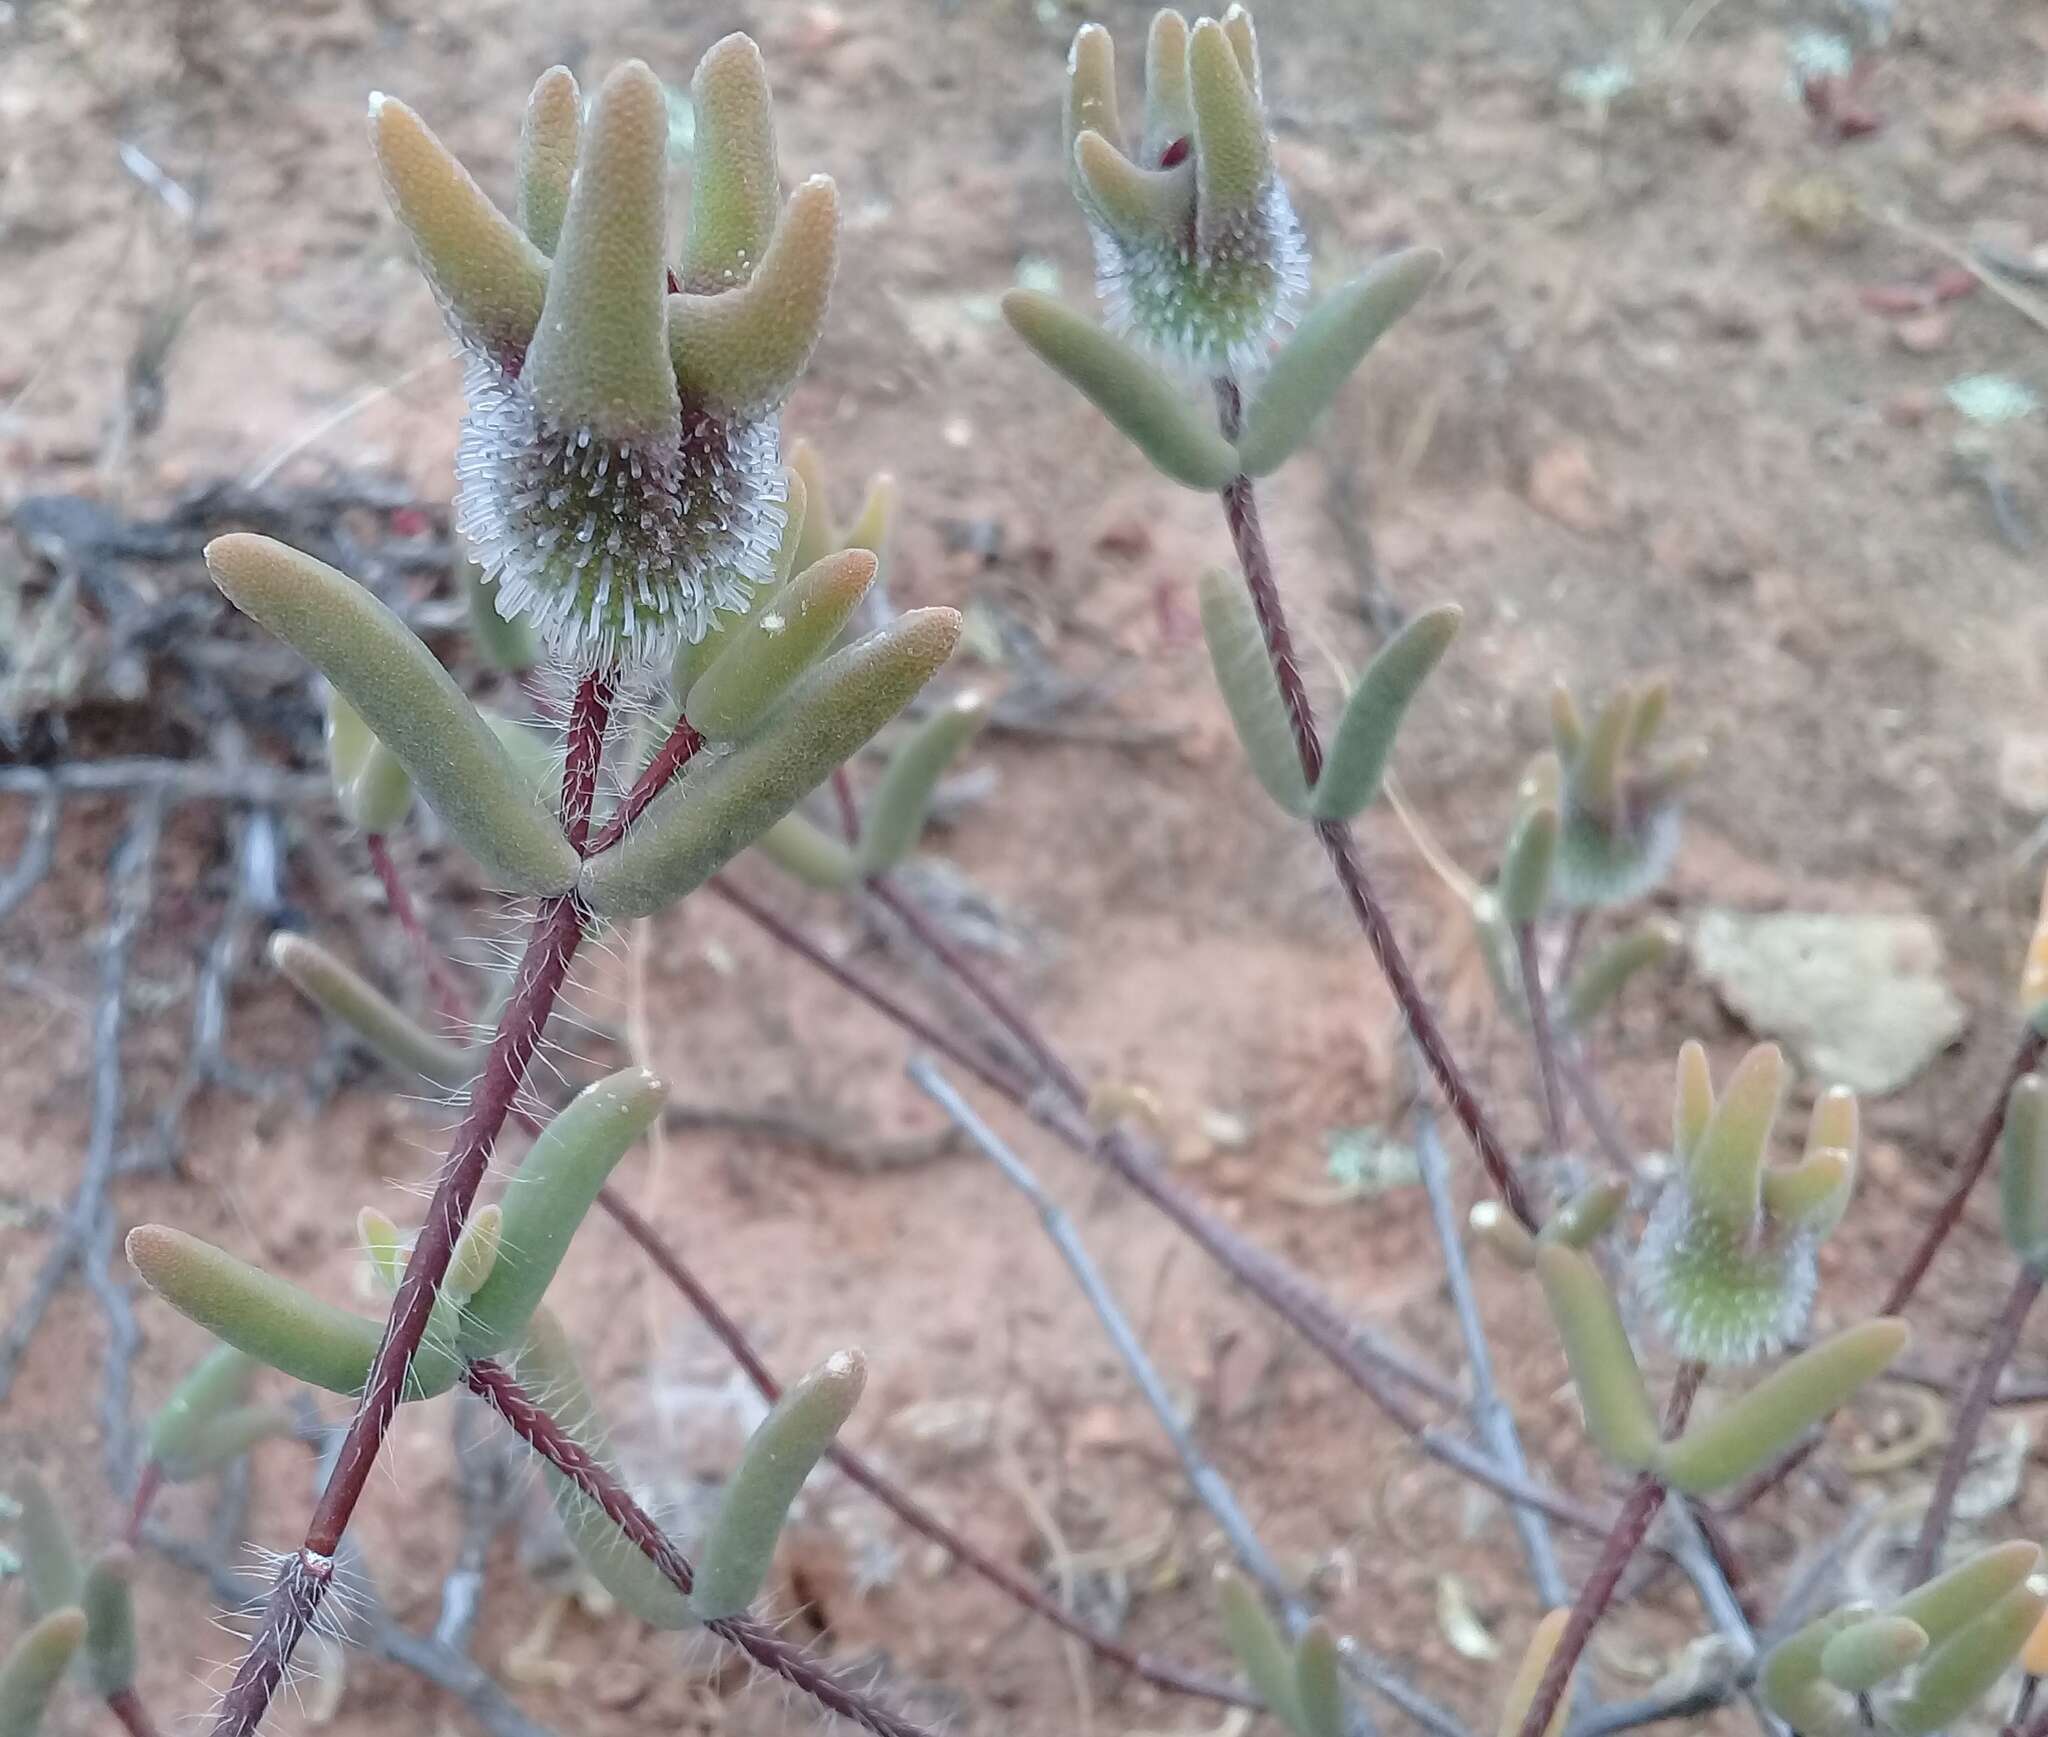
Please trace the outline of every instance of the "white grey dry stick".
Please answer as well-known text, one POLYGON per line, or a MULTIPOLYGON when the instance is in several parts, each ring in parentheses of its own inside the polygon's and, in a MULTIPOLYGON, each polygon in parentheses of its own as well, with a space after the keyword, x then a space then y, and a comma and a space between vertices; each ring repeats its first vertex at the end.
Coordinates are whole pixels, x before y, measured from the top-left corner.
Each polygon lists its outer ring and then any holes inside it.
MULTIPOLYGON (((1123 1363, 1165 1432, 1195 1493, 1216 1520, 1239 1563, 1278 1606, 1290 1635, 1298 1636, 1314 1619, 1262 1542, 1229 1485, 1203 1455, 1179 1415, 1172 1396, 1073 1225, 1030 1168, 994 1133, 935 1066, 918 1057, 907 1066, 909 1077, 1032 1204, 1123 1363)), ((1439 1737, 1469 1737, 1462 1724, 1348 1639, 1338 1653, 1348 1673, 1439 1737)), ((1358 1723, 1368 1734, 1374 1729, 1361 1706, 1353 1707, 1358 1723)))

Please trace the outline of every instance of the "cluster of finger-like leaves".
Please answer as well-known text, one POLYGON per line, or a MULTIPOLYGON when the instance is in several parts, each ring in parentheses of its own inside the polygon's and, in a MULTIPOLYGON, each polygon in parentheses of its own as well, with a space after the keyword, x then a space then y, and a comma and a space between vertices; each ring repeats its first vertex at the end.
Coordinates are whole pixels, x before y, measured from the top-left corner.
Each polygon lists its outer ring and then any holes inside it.
POLYGON ((1859 1114, 1854 1095, 1838 1087, 1821 1096, 1811 1116, 1805 1153, 1797 1164, 1772 1167, 1766 1160, 1786 1085, 1786 1065, 1776 1045, 1753 1047, 1717 1098, 1704 1049, 1690 1041, 1680 1051, 1675 1095, 1672 1174, 1652 1210, 1635 1257, 1634 1276, 1639 1293, 1679 1355, 1717 1365, 1749 1363, 1778 1350, 1804 1327, 1815 1295, 1817 1246, 1840 1222, 1854 1188, 1859 1114))
POLYGON ((1339 1677, 1339 1644, 1326 1624, 1318 1619, 1305 1625, 1291 1646, 1254 1590, 1241 1576, 1225 1569, 1217 1579, 1219 1609, 1227 1642, 1268 1712, 1296 1737, 1341 1737, 1347 1727, 1347 1705, 1339 1677))
POLYGON ((1553 814, 1556 840, 1545 889, 1547 903, 1570 910, 1626 904, 1641 898, 1663 880, 1677 851, 1679 826, 1678 794, 1704 762, 1697 745, 1657 753, 1656 742, 1667 715, 1670 689, 1663 681, 1623 686, 1607 700, 1589 727, 1571 693, 1560 685, 1552 697, 1553 752, 1540 758, 1525 777, 1520 795, 1523 815, 1553 814))
MULTIPOLYGON (((1636 1282, 1680 1356, 1712 1365, 1746 1364, 1779 1347, 1803 1326, 1814 1292, 1813 1247, 1845 1211, 1855 1171, 1856 1105, 1850 1093, 1832 1090, 1816 1105, 1806 1156, 1797 1165, 1767 1168, 1764 1159, 1783 1087, 1783 1062, 1773 1047, 1753 1049, 1717 1102, 1700 1047, 1688 1043, 1679 1064, 1675 1173, 1653 1210, 1635 1261, 1636 1282)), ((1473 1210, 1473 1228, 1508 1260, 1540 1278, 1593 1441, 1611 1460, 1634 1471, 1650 1470, 1689 1495, 1719 1490, 1769 1463, 1896 1358, 1908 1339, 1904 1322, 1887 1317, 1853 1326, 1792 1358, 1739 1397, 1669 1441, 1663 1440, 1615 1294, 1592 1248, 1619 1216, 1626 1192, 1617 1182, 1583 1190, 1531 1236, 1490 1201, 1473 1210)))
POLYGON ((2017 1662, 2032 1677, 2048 1670, 2048 1578, 2039 1573, 2041 1551, 2031 1542, 2017 1541, 1990 1548, 1880 1609, 1866 1603, 1839 1608, 1796 1631, 1764 1657, 1758 1684, 1765 1705, 1805 1737, 1852 1737, 1853 1733, 1889 1732, 1901 1737, 1926 1737, 1963 1719, 2017 1662))
POLYGON ((1005 316, 1037 353, 1094 402, 1166 476, 1195 488, 1221 488, 1238 474, 1264 475, 1295 452, 1375 339, 1419 298, 1441 264, 1433 250, 1401 252, 1325 297, 1277 352, 1308 291, 1307 251, 1275 166, 1262 99, 1258 49, 1249 13, 1234 4, 1221 20, 1160 12, 1146 46, 1144 122, 1133 136, 1120 123, 1112 40, 1102 26, 1085 25, 1070 54, 1064 133, 1068 174, 1093 236, 1109 331, 1043 294, 1017 289, 1004 298, 1005 316), (1232 404, 1222 433, 1188 400, 1189 382, 1225 382, 1232 404), (1239 381, 1264 379, 1240 416, 1239 381))
POLYGON ((679 265, 670 267, 665 243, 670 106, 659 79, 638 61, 617 68, 585 107, 572 75, 556 67, 534 87, 521 137, 516 221, 501 212, 410 109, 391 97, 372 98, 371 129, 388 196, 468 362, 469 408, 458 458, 458 515, 504 616, 529 620, 549 647, 574 667, 656 661, 680 642, 701 639, 720 613, 738 610, 767 582, 784 515, 774 413, 803 369, 821 328, 836 259, 837 205, 832 181, 815 176, 781 199, 767 80, 755 44, 735 34, 707 52, 692 82, 695 138, 689 230, 679 265))

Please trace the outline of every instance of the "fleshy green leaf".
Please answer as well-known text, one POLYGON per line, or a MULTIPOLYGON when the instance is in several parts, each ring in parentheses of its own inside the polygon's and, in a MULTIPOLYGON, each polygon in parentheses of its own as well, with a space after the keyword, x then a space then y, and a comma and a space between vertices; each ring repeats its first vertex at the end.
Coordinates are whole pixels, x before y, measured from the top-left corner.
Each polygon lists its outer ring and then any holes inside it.
POLYGON ((691 97, 695 120, 692 193, 683 272, 686 290, 711 294, 744 284, 760 260, 775 226, 780 195, 771 93, 761 53, 751 38, 735 32, 714 44, 700 60, 692 80, 691 97))
POLYGON ((1938 1644, 1987 1612, 2000 1599, 2021 1586, 2041 1566, 2041 1547, 2026 1540, 2012 1540, 1982 1551, 1896 1600, 1890 1614, 1912 1621, 1925 1631, 1932 1643, 1938 1644))
POLYGON ((122 1693, 134 1687, 137 1651, 132 1592, 133 1556, 127 1549, 111 1548, 95 1560, 85 1577, 81 1602, 87 1623, 84 1647, 88 1678, 94 1691, 104 1698, 122 1693))
POLYGON ((726 1485, 702 1547, 690 1604, 702 1619, 713 1620, 741 1614, 759 1593, 789 1511, 811 1470, 829 1449, 852 1412, 866 1383, 866 1365, 858 1352, 840 1352, 790 1387, 752 1436, 726 1485))
POLYGON ((1063 95, 1063 136, 1070 150, 1081 133, 1090 129, 1116 144, 1123 140, 1117 99, 1114 48, 1110 33, 1100 24, 1086 23, 1079 28, 1069 49, 1067 82, 1063 95))
POLYGON ((1692 1497, 1711 1494, 1743 1479, 1791 1448, 1805 1431, 1829 1415, 1898 1356, 1910 1338, 1905 1322, 1888 1316, 1857 1325, 1792 1358, 1739 1398, 1690 1428, 1662 1450, 1657 1468, 1673 1487, 1692 1497))
POLYGON ((678 389, 667 346, 665 249, 668 109, 661 83, 643 61, 626 61, 607 76, 591 106, 539 323, 520 376, 540 410, 562 428, 581 430, 617 442, 674 440, 679 423, 678 389))
POLYGON ((41 1617, 14 1646, 0 1666, 0 1737, 35 1737, 49 1703, 84 1638, 87 1624, 85 1614, 73 1605, 41 1617))
POLYGON ((1832 1635, 1821 1652, 1821 1673, 1836 1687, 1850 1694, 1865 1694, 1909 1666, 1928 1648, 1929 1640, 1925 1630, 1911 1620, 1892 1614, 1879 1614, 1832 1635))
POLYGON ((66 1519, 41 1478, 25 1467, 10 1482, 21 1509, 21 1554, 30 1612, 43 1617, 79 1602, 85 1576, 66 1519))
POLYGON ((1590 1185, 1576 1193, 1543 1225, 1540 1235, 1542 1240, 1581 1250, 1589 1248, 1612 1224, 1627 1201, 1627 1186, 1618 1180, 1590 1185))
POLYGON ((2038 1265, 2048 1260, 2048 1081, 2032 1072, 2016 1082, 2007 1099, 2002 1139, 2001 1182, 2002 1220, 2007 1241, 2023 1261, 2038 1265))
POLYGON ((861 871, 852 851, 840 840, 798 813, 787 814, 757 840, 755 848, 788 873, 806 885, 823 890, 842 890, 860 878, 861 871))
POLYGON ((1417 614, 1379 650, 1349 695, 1314 794, 1313 811, 1318 819, 1349 820, 1378 798, 1387 761, 1408 707, 1455 637, 1463 616, 1456 605, 1440 605, 1417 614))
POLYGON ((582 100, 576 80, 566 67, 558 65, 543 73, 529 96, 520 138, 518 180, 518 225, 542 253, 553 253, 560 235, 577 158, 582 100))
POLYGON ((916 726, 893 753, 863 815, 857 854, 858 868, 865 877, 880 874, 902 862, 917 847, 940 779, 953 760, 978 733, 989 716, 987 704, 978 693, 963 693, 941 706, 916 726))
POLYGON ((271 962, 314 1004, 344 1024, 389 1065, 401 1073, 414 1074, 450 1090, 467 1086, 480 1065, 476 1056, 450 1041, 429 1034, 380 992, 318 944, 305 937, 280 930, 270 941, 271 962))
POLYGON ((146 1436, 147 1458, 161 1468, 166 1477, 179 1481, 205 1469, 200 1448, 211 1422, 245 1403, 259 1366, 256 1360, 232 1346, 222 1345, 211 1351, 184 1377, 152 1419, 146 1436))
POLYGON ((502 357, 522 353, 536 331, 547 286, 548 258, 492 202, 412 110, 394 98, 374 93, 370 100, 370 134, 390 207, 410 236, 418 263, 458 335, 502 357))
POLYGON ((874 556, 861 549, 830 555, 788 581, 769 602, 729 635, 722 651, 691 686, 684 710, 691 724, 709 740, 730 741, 744 738, 834 641, 865 595, 877 570, 874 556))
POLYGON ((1664 919, 1655 919, 1634 928, 1607 945, 1578 971, 1566 992, 1564 1009, 1568 1024, 1581 1030, 1608 1007, 1638 973, 1657 966, 1674 955, 1682 944, 1682 935, 1676 925, 1664 919))
POLYGON ((503 1212, 497 1203, 475 1207, 466 1220, 459 1235, 442 1282, 440 1294, 459 1307, 473 1297, 487 1281, 497 1261, 501 1244, 503 1212))
POLYGON ((1772 1044, 1755 1045, 1744 1057, 1722 1091, 1707 1122, 1686 1156, 1687 1185, 1693 1204, 1730 1229, 1746 1235, 1754 1225, 1759 1210, 1762 1172, 1770 1138, 1786 1086, 1787 1072, 1781 1050, 1772 1044))
POLYGON ((1760 1668, 1758 1687, 1765 1706, 1790 1724, 1803 1737, 1845 1737, 1857 1728, 1855 1704, 1823 1678, 1820 1664, 1830 1639, 1873 1614, 1867 1604, 1832 1611, 1801 1628, 1767 1652, 1760 1668))
POLYGON ((1253 1688, 1276 1718, 1299 1732, 1302 1722, 1294 1665, 1286 1643, 1259 1596, 1241 1576, 1226 1570, 1217 1577, 1217 1596, 1226 1639, 1253 1688))
MULTIPOLYGON (((382 1336, 382 1324, 339 1309, 197 1238, 165 1226, 145 1224, 128 1233, 127 1259, 144 1281, 178 1311, 219 1338, 289 1376, 339 1394, 356 1395, 363 1389, 382 1336)), ((458 1362, 431 1332, 414 1360, 403 1396, 409 1399, 432 1396, 446 1390, 461 1375, 458 1362)))
POLYGON ((1133 244, 1178 243, 1196 209, 1195 171, 1191 159, 1163 169, 1146 169, 1134 164, 1108 139, 1095 130, 1083 131, 1075 141, 1073 168, 1079 194, 1085 207, 1096 219, 1133 244))
POLYGON ((1295 1694, 1301 1712, 1303 1737, 1343 1737, 1345 1726, 1345 1706, 1340 1682, 1337 1644, 1327 1624, 1317 1619, 1303 1633, 1295 1655, 1295 1694))
POLYGON ((1339 391, 1380 336, 1417 302, 1442 270, 1442 255, 1432 248, 1416 248, 1399 252, 1331 293, 1308 314, 1275 357, 1263 385, 1247 412, 1238 445, 1239 462, 1247 475, 1270 475, 1305 443, 1339 391))
POLYGON ((2002 1596, 1980 1616, 1927 1651, 1908 1692, 1886 1708, 1887 1725, 1903 1737, 1920 1737, 1953 1724, 1972 1708, 2009 1669, 2048 1608, 2048 1586, 2036 1577, 2002 1596))
POLYGON ((325 674, 402 764, 449 831, 499 885, 531 895, 561 893, 575 883, 578 859, 555 818, 534 803, 509 755, 444 668, 412 631, 368 591, 333 568, 270 538, 235 532, 215 539, 204 552, 216 583, 232 602, 325 674))
POLYGON ((1255 209, 1266 192, 1272 176, 1270 144, 1260 103, 1229 39, 1216 20, 1199 19, 1189 38, 1187 65, 1194 124, 1194 154, 1198 175, 1197 220, 1201 246, 1214 247, 1229 237, 1242 217, 1255 209))
POLYGON ((1504 859, 1498 893, 1501 917, 1517 930, 1538 921, 1547 900, 1558 835, 1558 816, 1554 807, 1540 806, 1526 810, 1518 820, 1504 859))
POLYGON ((1175 383, 1133 348, 1053 298, 1033 291, 1015 288, 1004 295, 1001 309, 1012 328, 1042 359, 1093 403, 1167 478, 1204 491, 1222 489, 1238 471, 1236 453, 1175 383))
POLYGON ((758 838, 898 713, 947 659, 958 639, 961 617, 947 608, 910 611, 870 638, 835 653, 803 680, 764 730, 730 753, 687 770, 616 847, 590 860, 586 872, 585 896, 598 914, 617 920, 652 914, 687 894, 758 838))
POLYGON ((1536 1269, 1563 1345, 1591 1438, 1609 1459, 1627 1469, 1641 1469, 1655 1461, 1660 1444, 1658 1425, 1613 1295, 1595 1263, 1580 1250, 1556 1243, 1539 1243, 1535 1255, 1536 1269))
POLYGON ((1205 640, 1214 672, 1241 745, 1260 784, 1284 811, 1301 818, 1310 813, 1310 796, 1284 702, 1250 597, 1240 579, 1217 568, 1203 572, 1198 584, 1199 609, 1205 640))
POLYGON ((528 1151, 502 1196, 504 1219, 495 1265, 464 1310, 460 1345, 469 1357, 489 1355, 520 1338, 552 1281, 572 1239, 612 1170, 660 1113, 667 1097, 664 1083, 642 1068, 627 1068, 588 1087, 550 1122, 528 1151))

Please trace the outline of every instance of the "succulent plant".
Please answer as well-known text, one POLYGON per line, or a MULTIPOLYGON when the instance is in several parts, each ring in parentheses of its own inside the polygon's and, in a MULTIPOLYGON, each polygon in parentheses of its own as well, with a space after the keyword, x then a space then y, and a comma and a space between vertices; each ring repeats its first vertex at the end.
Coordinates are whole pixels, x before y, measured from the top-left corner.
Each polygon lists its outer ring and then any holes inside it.
POLYGON ((458 461, 458 519, 506 618, 529 621, 551 652, 578 667, 648 665, 706 634, 718 614, 739 610, 767 583, 784 516, 774 413, 805 365, 821 327, 837 256, 837 201, 831 180, 816 176, 781 201, 766 74, 752 41, 733 35, 705 54, 691 86, 698 127, 690 227, 679 263, 671 268, 665 246, 668 104, 660 82, 642 62, 626 63, 604 80, 581 120, 575 80, 556 67, 535 86, 521 139, 519 222, 496 208, 411 110, 391 97, 372 99, 372 134, 388 195, 467 360, 468 409, 458 461))
POLYGON ((1748 1364, 1780 1348, 1804 1327, 1816 1289, 1816 1250, 1845 1212, 1855 1179, 1858 1113, 1854 1096, 1840 1087, 1822 1095, 1811 1118, 1805 1155, 1797 1165, 1773 1168, 1765 1162, 1787 1079, 1785 1064, 1775 1045, 1750 1049, 1717 1100, 1703 1048, 1690 1041, 1680 1051, 1674 1116, 1673 1171, 1651 1214, 1633 1263, 1637 1288, 1675 1350, 1710 1364, 1748 1364))

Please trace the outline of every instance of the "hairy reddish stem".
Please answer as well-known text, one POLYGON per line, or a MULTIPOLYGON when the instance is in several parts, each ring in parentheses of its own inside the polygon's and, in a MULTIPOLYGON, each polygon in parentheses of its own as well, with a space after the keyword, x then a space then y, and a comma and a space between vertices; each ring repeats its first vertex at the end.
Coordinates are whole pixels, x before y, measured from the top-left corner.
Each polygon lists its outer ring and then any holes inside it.
POLYGON ((1990 1410, 1999 1380, 2012 1356, 2028 1316, 2043 1288, 2043 1274, 2029 1263, 2023 1265, 1985 1344, 1984 1352, 1957 1415, 1908 1569, 1905 1585, 1916 1586, 1934 1574, 1965 1469, 1990 1410))
MULTIPOLYGON (((1471 1141, 1496 1192, 1520 1224, 1533 1234, 1540 1227, 1505 1147, 1456 1060, 1356 854, 1348 825, 1327 820, 1313 823, 1366 940, 1449 1107, 1471 1141)), ((1305 780, 1313 788, 1323 768, 1323 746, 1311 702, 1303 682, 1263 531, 1252 478, 1240 473, 1221 491, 1224 511, 1242 575, 1280 692, 1305 780)), ((1227 379, 1215 383, 1224 437, 1235 439, 1242 416, 1237 384, 1227 379)))
MULTIPOLYGON (((1087 1645, 1103 1659, 1163 1689, 1230 1705, 1254 1707, 1262 1704, 1243 1690, 1174 1663, 1127 1647, 1079 1620, 1028 1579, 987 1554, 890 1481, 853 1450, 835 1443, 826 1455, 843 1474, 914 1531, 945 1549, 955 1560, 1025 1608, 1087 1645)), ((601 1189, 597 1200, 693 1308, 767 1402, 777 1400, 782 1388, 743 1332, 654 1227, 610 1187, 601 1189)))
POLYGON ((673 730, 588 845, 585 855, 596 855, 612 847, 670 781, 704 746, 704 738, 685 720, 679 719, 673 730))
MULTIPOLYGON (((469 1365, 467 1385, 490 1405, 523 1440, 589 1497, 679 1592, 689 1595, 695 1578, 689 1561, 602 1464, 595 1460, 503 1367, 487 1359, 469 1365)), ((928 1737, 922 1727, 900 1717, 816 1663, 799 1648, 749 1618, 740 1617, 706 1622, 706 1628, 826 1708, 880 1737, 928 1737)))
POLYGON ((131 1548, 137 1545, 148 1512, 164 1482, 164 1471, 160 1463, 152 1458, 143 1464, 128 1515, 124 1541, 131 1548))
MULTIPOLYGON (((255 1636, 235 1673, 215 1722, 214 1737, 248 1737, 260 1723, 300 1638, 331 1585, 334 1554, 362 1495, 398 1404, 459 1235, 584 932, 584 913, 571 894, 544 899, 482 1070, 471 1086, 469 1101, 397 1292, 377 1355, 301 1547, 282 1564, 255 1636)), ((580 814, 586 831, 602 748, 611 687, 609 675, 593 673, 580 685, 571 717, 562 802, 566 831, 580 814)))
POLYGON ((421 961, 430 996, 447 1029, 458 1032, 464 1029, 466 1018, 466 998, 445 959, 431 941, 421 915, 390 852, 388 837, 379 833, 365 834, 366 850, 398 926, 421 961))

